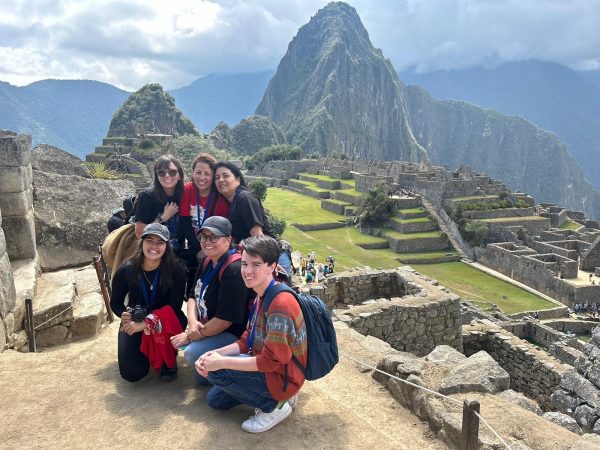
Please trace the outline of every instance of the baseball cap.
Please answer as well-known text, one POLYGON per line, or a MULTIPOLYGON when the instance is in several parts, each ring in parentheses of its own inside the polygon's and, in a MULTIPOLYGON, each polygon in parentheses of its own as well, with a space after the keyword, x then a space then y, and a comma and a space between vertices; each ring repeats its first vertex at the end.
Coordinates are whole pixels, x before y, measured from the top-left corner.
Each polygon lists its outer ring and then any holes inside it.
POLYGON ((205 220, 200 228, 201 231, 205 229, 211 232, 215 235, 220 236, 231 236, 232 226, 229 220, 223 217, 219 216, 211 216, 205 220))
POLYGON ((118 208, 113 209, 112 214, 115 215, 113 214, 118 214, 118 213, 126 211, 123 209, 125 208, 120 207, 118 208))
POLYGON ((151 223, 146 226, 142 235, 141 238, 143 238, 148 235, 154 235, 158 236, 166 242, 169 241, 170 235, 169 231, 167 227, 161 224, 157 223, 151 223))

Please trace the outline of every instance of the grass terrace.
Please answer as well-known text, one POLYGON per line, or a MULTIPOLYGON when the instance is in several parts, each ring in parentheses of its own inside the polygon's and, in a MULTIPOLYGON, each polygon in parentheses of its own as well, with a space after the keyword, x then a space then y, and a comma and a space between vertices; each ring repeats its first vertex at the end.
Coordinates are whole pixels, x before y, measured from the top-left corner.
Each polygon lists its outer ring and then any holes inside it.
POLYGON ((401 233, 397 231, 391 229, 387 229, 384 233, 388 237, 399 240, 408 240, 430 238, 437 238, 442 236, 444 233, 438 230, 436 231, 413 233, 401 233))
POLYGON ((320 200, 288 190, 277 188, 268 188, 268 195, 263 205, 268 209, 277 217, 285 219, 288 224, 288 229, 292 223, 307 224, 331 223, 345 220, 344 216, 331 212, 320 207, 320 200))
POLYGON ((437 280, 442 284, 458 294, 463 298, 477 304, 483 309, 490 309, 492 303, 497 305, 506 315, 524 311, 542 310, 557 307, 553 303, 511 284, 503 281, 461 262, 449 262, 451 263, 411 265, 415 270, 437 280))
POLYGON ((478 219, 487 223, 499 223, 510 222, 533 221, 547 221, 548 219, 544 217, 536 216, 525 216, 521 217, 508 217, 498 218, 482 219, 478 219))
POLYGON ((350 185, 354 187, 355 185, 355 181, 353 178, 347 179, 334 178, 327 175, 318 175, 307 173, 298 173, 299 177, 301 175, 314 178, 314 179, 318 179, 328 181, 339 181, 346 184, 350 185))
POLYGON ((423 223, 430 222, 432 221, 430 217, 422 217, 407 219, 402 219, 398 217, 393 217, 389 220, 402 224, 409 223, 423 223))
POLYGON ((582 227, 582 225, 570 219, 567 219, 560 227, 560 229, 573 230, 577 230, 582 227))

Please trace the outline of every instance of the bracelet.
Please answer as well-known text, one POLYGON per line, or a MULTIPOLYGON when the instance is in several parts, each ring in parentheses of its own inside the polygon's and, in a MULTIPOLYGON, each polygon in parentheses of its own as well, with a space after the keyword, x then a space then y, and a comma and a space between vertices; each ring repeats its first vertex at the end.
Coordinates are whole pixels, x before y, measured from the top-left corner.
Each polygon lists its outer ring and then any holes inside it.
POLYGON ((160 213, 156 216, 155 220, 159 222, 159 223, 163 223, 164 221, 162 215, 162 213, 160 213))

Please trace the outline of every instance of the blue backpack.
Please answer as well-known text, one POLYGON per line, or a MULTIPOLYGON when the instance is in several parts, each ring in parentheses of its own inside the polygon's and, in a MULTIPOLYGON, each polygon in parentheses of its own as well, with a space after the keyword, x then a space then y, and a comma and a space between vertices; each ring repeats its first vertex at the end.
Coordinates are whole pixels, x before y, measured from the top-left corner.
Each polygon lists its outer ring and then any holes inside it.
MULTIPOLYGON (((293 354, 291 359, 304 374, 306 380, 316 380, 328 374, 339 361, 336 335, 329 309, 323 301, 318 297, 306 294, 297 293, 284 283, 278 283, 268 289, 263 300, 263 311, 267 311, 273 299, 281 292, 288 292, 294 296, 299 303, 304 319, 307 336, 307 364, 305 368, 293 354)), ((284 386, 287 385, 287 371, 284 386)))

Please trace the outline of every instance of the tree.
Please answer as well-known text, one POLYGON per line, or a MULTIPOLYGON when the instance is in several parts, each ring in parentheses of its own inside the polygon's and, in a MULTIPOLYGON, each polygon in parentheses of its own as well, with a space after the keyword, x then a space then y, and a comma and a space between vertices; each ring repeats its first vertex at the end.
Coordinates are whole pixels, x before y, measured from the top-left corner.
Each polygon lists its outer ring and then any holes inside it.
POLYGON ((283 144, 286 142, 283 133, 270 117, 254 115, 243 120, 233 128, 234 145, 237 152, 241 154, 251 155, 255 153, 261 148, 279 144, 283 144))
POLYGON ((363 196, 361 200, 361 204, 357 212, 357 216, 358 222, 361 227, 380 226, 384 224, 395 212, 395 201, 389 197, 381 186, 370 189, 368 193, 363 196))
POLYGON ((488 236, 489 232, 489 228, 486 223, 481 221, 474 220, 472 221, 467 221, 464 226, 463 231, 463 236, 471 245, 475 246, 481 245, 484 239, 488 236))
POLYGON ((224 160, 235 159, 231 153, 226 150, 219 149, 215 146, 210 138, 198 135, 184 135, 176 138, 173 143, 175 151, 179 158, 182 165, 186 170, 191 168, 191 163, 199 153, 205 152, 210 154, 218 160, 224 160))
POLYGON ((256 165, 265 163, 269 161, 278 160, 297 160, 301 159, 303 155, 303 151, 301 147, 295 145, 283 144, 278 144, 262 148, 246 160, 246 164, 249 170, 252 170, 256 165))

